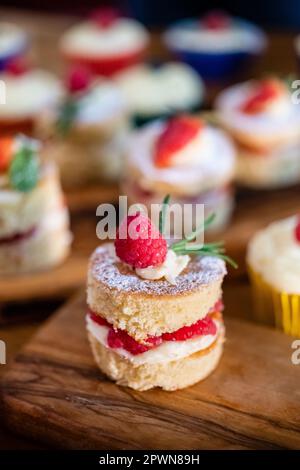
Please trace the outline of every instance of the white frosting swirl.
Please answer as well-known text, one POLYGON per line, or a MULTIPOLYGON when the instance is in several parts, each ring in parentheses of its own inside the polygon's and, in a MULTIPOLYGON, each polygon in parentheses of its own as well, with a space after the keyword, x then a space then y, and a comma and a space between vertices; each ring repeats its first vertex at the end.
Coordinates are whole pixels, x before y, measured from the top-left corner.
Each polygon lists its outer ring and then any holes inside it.
POLYGON ((255 26, 242 20, 237 19, 232 21, 229 27, 217 29, 208 29, 201 21, 195 20, 186 20, 180 21, 170 28, 166 33, 164 37, 166 43, 171 49, 174 48, 182 50, 187 50, 197 52, 209 52, 214 53, 218 52, 222 53, 227 52, 247 51, 255 53, 261 52, 266 47, 266 38, 263 32, 255 26))
MULTIPOLYGON (((164 341, 158 346, 143 353, 137 355, 133 355, 128 351, 122 348, 113 349, 114 352, 130 361, 135 367, 144 364, 151 364, 169 362, 186 357, 194 353, 205 349, 212 345, 224 328, 221 322, 214 320, 217 327, 217 331, 215 335, 208 335, 200 336, 183 341, 164 341)), ((104 347, 109 347, 107 343, 108 327, 94 322, 88 314, 86 317, 86 323, 87 329, 104 347)))
POLYGON ((6 103, 0 105, 0 119, 8 119, 31 118, 48 106, 51 106, 58 101, 62 93, 62 89, 59 80, 49 72, 38 70, 31 70, 17 77, 7 73, 0 74, 0 80, 4 80, 6 93, 6 103))
POLYGON ((252 96, 254 88, 257 86, 255 81, 249 81, 245 83, 232 86, 221 92, 216 101, 216 106, 220 119, 225 125, 242 133, 250 134, 262 139, 265 137, 274 136, 281 134, 286 131, 291 134, 295 132, 299 137, 300 133, 300 106, 293 103, 289 93, 284 94, 272 103, 262 112, 253 114, 248 114, 242 111, 241 107, 250 96, 252 96))
POLYGON ((260 274, 266 282, 270 284, 279 291, 294 294, 300 294, 300 244, 295 237, 295 229, 298 218, 294 216, 272 223, 266 228, 258 232, 251 241, 248 248, 247 260, 251 268, 260 274))
POLYGON ((144 27, 138 22, 132 19, 120 18, 114 22, 109 28, 102 28, 91 21, 87 21, 74 26, 63 35, 61 42, 62 49, 65 53, 82 55, 88 57, 106 57, 134 52, 144 48, 148 42, 148 34, 144 27))
POLYGON ((153 157, 154 146, 165 125, 163 121, 157 121, 143 128, 135 133, 130 140, 128 152, 128 162, 129 166, 136 167, 141 175, 139 182, 139 186, 145 190, 155 190, 156 184, 160 182, 173 185, 177 185, 182 188, 182 194, 190 195, 197 194, 201 191, 212 188, 216 185, 224 184, 231 180, 235 167, 235 150, 230 140, 224 132, 216 128, 207 125, 190 143, 186 145, 184 149, 178 152, 173 157, 174 165, 166 168, 159 168, 155 165, 153 157))
POLYGON ((179 274, 186 268, 189 262, 190 258, 188 255, 179 256, 173 251, 169 248, 165 261, 161 265, 157 266, 151 266, 146 268, 140 269, 134 269, 140 278, 151 280, 156 280, 164 278, 172 284, 176 284, 176 279, 179 274))
POLYGON ((196 72, 191 68, 183 64, 169 63, 157 68, 151 68, 150 66, 144 65, 133 67, 119 74, 116 78, 116 82, 120 87, 128 103, 129 109, 133 112, 148 115, 169 112, 173 110, 185 110, 195 106, 199 105, 202 99, 204 86, 202 81, 196 72))

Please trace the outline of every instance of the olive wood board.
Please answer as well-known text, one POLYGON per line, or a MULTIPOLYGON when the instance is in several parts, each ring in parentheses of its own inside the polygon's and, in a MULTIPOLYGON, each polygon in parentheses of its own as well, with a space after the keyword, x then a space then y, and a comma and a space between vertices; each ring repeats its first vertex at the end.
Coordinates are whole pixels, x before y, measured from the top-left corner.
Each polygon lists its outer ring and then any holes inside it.
POLYGON ((227 332, 227 339, 221 363, 213 374, 204 381, 186 389, 174 392, 166 392, 158 389, 140 392, 118 386, 103 376, 94 363, 85 334, 85 306, 84 293, 79 294, 48 320, 17 356, 3 379, 1 386, 2 393, 1 398, 2 414, 5 424, 15 432, 59 448, 86 449, 265 449, 300 448, 300 367, 291 363, 292 347, 292 338, 274 330, 247 322, 225 317, 227 332))

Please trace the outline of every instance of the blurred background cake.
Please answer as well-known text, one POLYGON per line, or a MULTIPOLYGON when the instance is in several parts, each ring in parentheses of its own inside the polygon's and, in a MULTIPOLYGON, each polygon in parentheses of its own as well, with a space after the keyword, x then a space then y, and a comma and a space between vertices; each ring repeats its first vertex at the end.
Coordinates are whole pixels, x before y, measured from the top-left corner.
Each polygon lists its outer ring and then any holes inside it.
POLYGON ((282 80, 272 77, 267 79, 249 81, 245 83, 236 85, 224 90, 216 100, 216 107, 219 119, 224 128, 230 133, 237 145, 238 150, 237 173, 237 180, 241 185, 257 189, 267 189, 292 185, 300 181, 300 107, 293 103, 288 84, 282 80))
POLYGON ((66 61, 74 65, 83 65, 88 68, 94 73, 101 75, 110 76, 142 60, 149 41, 149 37, 147 31, 140 23, 133 19, 120 16, 119 12, 113 8, 98 8, 93 12, 88 20, 75 25, 65 33, 61 39, 60 46, 61 52, 66 61))
POLYGON ((227 78, 238 71, 247 64, 249 60, 261 54, 265 48, 266 44, 266 38, 263 32, 256 26, 245 20, 238 18, 234 18, 224 12, 216 10, 208 13, 200 19, 191 19, 181 20, 170 26, 166 32, 164 37, 165 43, 174 56, 193 67, 206 79, 211 80, 217 80, 227 78))
POLYGON ((8 64, 10 62, 24 55, 28 49, 29 43, 29 39, 27 34, 22 28, 15 24, 7 22, 0 22, 0 71, 4 70, 8 64))
POLYGON ((221 130, 210 125, 201 118, 189 115, 179 115, 166 121, 156 121, 135 132, 128 145, 125 175, 122 184, 122 190, 132 204, 138 202, 149 207, 153 203, 161 203, 165 194, 171 194, 174 203, 181 203, 204 204, 206 215, 210 213, 216 213, 216 220, 210 229, 220 229, 225 227, 228 222, 233 209, 233 196, 232 185, 235 169, 235 150, 229 137, 221 130))
POLYGON ((40 146, 38 142, 22 136, 6 137, 0 139, 0 275, 17 274, 50 268, 62 262, 69 252, 71 239, 68 214, 61 189, 57 169, 53 162, 43 162, 40 157, 40 146))
POLYGON ((199 109, 203 101, 204 93, 204 86, 202 80, 193 69, 184 64, 170 62, 156 66, 145 64, 130 68, 124 72, 119 74, 115 78, 117 83, 123 93, 132 117, 133 123, 138 126, 159 118, 165 118, 173 114, 180 112, 191 112, 199 109))

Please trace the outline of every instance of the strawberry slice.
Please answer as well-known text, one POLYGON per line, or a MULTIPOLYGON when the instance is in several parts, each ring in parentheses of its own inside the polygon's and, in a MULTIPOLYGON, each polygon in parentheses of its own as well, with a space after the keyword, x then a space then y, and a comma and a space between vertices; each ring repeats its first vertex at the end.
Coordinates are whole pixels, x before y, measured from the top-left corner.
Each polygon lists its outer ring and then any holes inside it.
POLYGON ((1 138, 0 139, 0 172, 4 172, 7 170, 12 158, 13 150, 13 138, 11 137, 3 137, 1 138))
POLYGON ((108 346, 112 348, 122 348, 128 351, 132 354, 135 355, 143 353, 159 345, 162 341, 162 337, 148 337, 145 344, 140 343, 130 336, 123 330, 116 329, 110 328, 107 339, 108 346))
POLYGON ((194 117, 183 115, 170 119, 165 128, 159 137, 156 143, 154 155, 154 162, 157 167, 167 167, 172 165, 172 156, 177 152, 183 149, 186 145, 192 141, 203 127, 204 123, 200 120, 194 117))
POLYGON ((273 79, 267 79, 262 81, 256 88, 251 96, 243 103, 241 107, 241 111, 247 114, 254 114, 258 113, 262 111, 273 101, 280 97, 284 92, 284 86, 279 80, 273 79))
POLYGON ((183 341, 197 336, 208 335, 215 335, 217 330, 216 325, 212 318, 209 315, 190 326, 183 327, 172 333, 164 333, 161 338, 165 341, 183 341))
POLYGON ((297 242, 300 243, 300 217, 299 215, 298 219, 295 229, 295 237, 297 242))
POLYGON ((28 72, 30 68, 27 58, 23 57, 17 57, 9 62, 6 68, 6 72, 11 75, 16 77, 21 76, 28 72))
POLYGON ((71 70, 67 76, 66 81, 66 87, 69 92, 69 93, 74 94, 85 91, 89 86, 91 82, 91 74, 89 70, 85 67, 81 66, 77 66, 71 70))
POLYGON ((221 10, 213 10, 209 12, 202 18, 201 22, 204 27, 208 29, 216 31, 217 30, 221 30, 229 28, 231 23, 231 17, 221 10))
POLYGON ((91 16, 90 16, 92 21, 98 26, 103 29, 110 28, 120 17, 120 13, 118 9, 117 8, 109 7, 100 7, 92 12, 91 16))

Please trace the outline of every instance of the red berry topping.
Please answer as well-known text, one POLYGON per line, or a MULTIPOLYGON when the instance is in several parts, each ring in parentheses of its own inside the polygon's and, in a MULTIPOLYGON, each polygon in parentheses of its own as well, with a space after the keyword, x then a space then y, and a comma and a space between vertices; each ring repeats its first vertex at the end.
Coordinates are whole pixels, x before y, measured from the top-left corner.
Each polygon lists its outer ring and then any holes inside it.
POLYGON ((300 218, 299 216, 295 229, 295 237, 297 242, 300 243, 300 218))
POLYGON ((231 19, 229 15, 228 15, 224 12, 220 10, 214 10, 209 12, 203 17, 201 21, 203 26, 208 29, 215 30, 221 30, 229 28, 231 23, 231 19))
POLYGON ((166 341, 183 341, 197 336, 208 335, 215 335, 217 330, 216 325, 212 318, 208 315, 203 319, 202 319, 190 326, 183 327, 172 333, 164 333, 161 338, 166 341))
POLYGON ((275 100, 279 97, 284 93, 284 86, 279 80, 273 79, 268 79, 261 81, 254 91, 252 95, 245 101, 241 107, 241 111, 247 114, 255 114, 260 112, 264 110, 271 102, 275 100))
POLYGON ((102 326, 106 326, 111 327, 111 326, 107 321, 106 319, 102 317, 90 310, 88 311, 89 315, 94 322, 102 326))
POLYGON ((112 26, 118 19, 120 16, 120 14, 118 10, 114 8, 110 7, 103 7, 93 11, 90 17, 93 22, 98 26, 102 28, 108 28, 112 26))
POLYGON ((188 143, 194 139, 198 132, 202 129, 203 125, 202 121, 194 117, 183 115, 170 119, 161 135, 159 137, 156 143, 154 158, 155 166, 162 167, 169 167, 172 163, 172 156, 177 152, 183 149, 188 143))
POLYGON ((124 262, 135 268, 146 268, 150 266, 156 266, 163 263, 166 258, 167 252, 167 244, 165 239, 147 217, 139 213, 135 214, 136 215, 126 217, 120 225, 117 234, 115 242, 116 255, 124 262))
POLYGON ((20 76, 25 74, 30 69, 29 64, 26 58, 22 57, 18 57, 9 62, 6 68, 7 73, 8 73, 13 76, 20 76))
POLYGON ((91 82, 91 75, 89 71, 84 67, 79 67, 79 66, 75 68, 68 74, 66 82, 66 87, 68 91, 72 94, 74 94, 86 90, 89 86, 91 82))
POLYGON ((128 335, 125 331, 117 329, 110 328, 107 339, 108 346, 112 348, 122 348, 128 351, 132 354, 135 355, 143 353, 159 345, 162 341, 162 337, 148 337, 145 344, 139 343, 133 338, 128 335))

